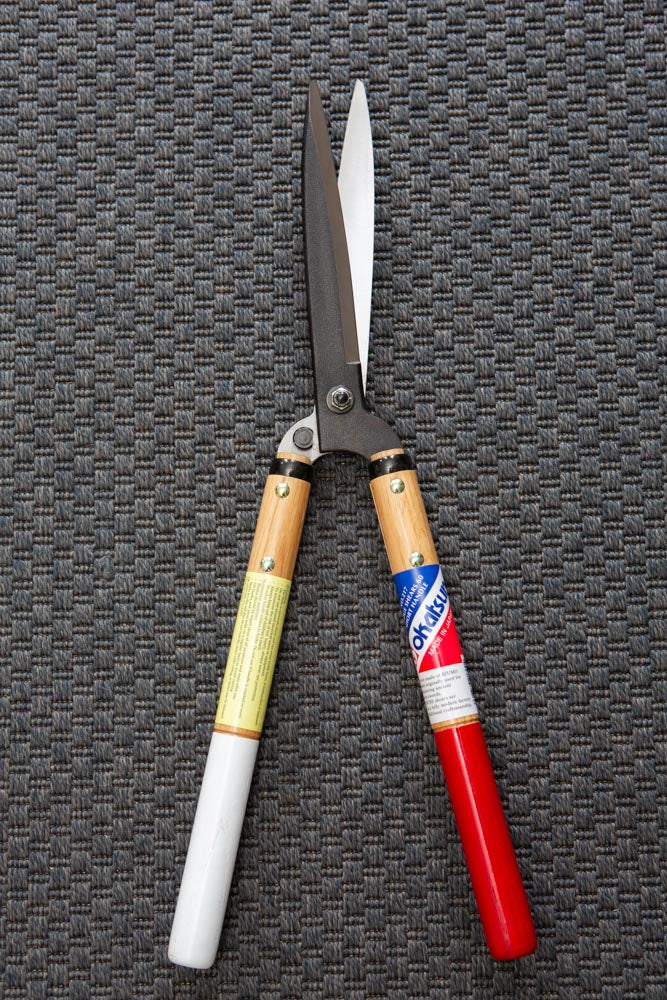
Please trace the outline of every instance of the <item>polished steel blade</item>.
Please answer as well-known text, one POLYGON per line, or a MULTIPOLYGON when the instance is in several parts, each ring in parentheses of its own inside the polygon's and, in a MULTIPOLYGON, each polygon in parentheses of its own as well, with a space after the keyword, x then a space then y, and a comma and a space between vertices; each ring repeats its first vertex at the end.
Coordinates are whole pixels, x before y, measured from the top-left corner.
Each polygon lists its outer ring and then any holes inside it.
POLYGON ((370 328, 373 264, 374 226, 374 175, 373 152, 370 119, 364 85, 358 79, 355 85, 347 122, 338 176, 338 187, 345 228, 351 276, 353 288, 358 348, 364 388, 366 383, 370 328))

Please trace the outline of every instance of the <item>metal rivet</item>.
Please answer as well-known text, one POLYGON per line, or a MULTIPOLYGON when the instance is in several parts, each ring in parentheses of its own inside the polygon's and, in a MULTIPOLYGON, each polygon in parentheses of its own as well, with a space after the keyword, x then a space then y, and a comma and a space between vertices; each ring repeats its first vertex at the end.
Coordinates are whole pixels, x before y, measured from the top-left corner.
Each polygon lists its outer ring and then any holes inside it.
POLYGON ((395 478, 390 481, 390 488, 391 492, 395 494, 399 494, 403 492, 405 488, 405 485, 402 479, 398 478, 395 478))
POLYGON ((274 569, 275 565, 274 559, 270 556, 266 556, 262 558, 260 565, 263 571, 266 572, 270 572, 274 569))
POLYGON ((286 483, 281 483, 276 486, 275 491, 276 495, 280 498, 284 498, 288 496, 290 492, 290 486, 286 483))
POLYGON ((327 404, 330 410, 340 413, 344 413, 350 410, 354 403, 354 395, 348 387, 341 385, 330 389, 327 395, 327 404))
POLYGON ((409 554, 409 562, 412 567, 416 568, 422 566, 424 562, 424 556, 420 552, 416 551, 409 554))
POLYGON ((305 451, 310 449, 313 443, 313 431, 307 427, 299 427, 294 432, 293 437, 293 441, 296 447, 305 451))

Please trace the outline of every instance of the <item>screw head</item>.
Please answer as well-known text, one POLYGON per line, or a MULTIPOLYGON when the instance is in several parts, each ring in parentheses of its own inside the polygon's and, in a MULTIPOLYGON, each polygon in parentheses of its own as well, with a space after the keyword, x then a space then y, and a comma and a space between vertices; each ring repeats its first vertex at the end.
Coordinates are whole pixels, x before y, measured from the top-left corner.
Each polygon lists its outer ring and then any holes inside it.
POLYGON ((409 562, 412 567, 417 568, 423 565, 424 561, 424 557, 421 552, 416 551, 409 554, 409 562))
POLYGON ((290 486, 286 483, 281 483, 276 486, 275 490, 275 494, 280 498, 284 498, 288 496, 290 492, 290 486))
POLYGON ((262 558, 260 565, 263 571, 267 573, 272 571, 275 567, 275 563, 273 558, 269 556, 266 556, 262 558))
POLYGON ((395 479, 390 480, 390 488, 391 492, 395 494, 399 494, 403 492, 405 488, 405 485, 402 479, 398 478, 393 478, 395 479))
POLYGON ((342 385, 332 388, 327 395, 327 405, 332 412, 344 413, 350 410, 354 403, 354 395, 348 387, 342 385))
POLYGON ((293 443, 298 449, 306 451, 309 450, 313 442, 313 431, 307 427, 299 427, 294 431, 293 438, 293 443))

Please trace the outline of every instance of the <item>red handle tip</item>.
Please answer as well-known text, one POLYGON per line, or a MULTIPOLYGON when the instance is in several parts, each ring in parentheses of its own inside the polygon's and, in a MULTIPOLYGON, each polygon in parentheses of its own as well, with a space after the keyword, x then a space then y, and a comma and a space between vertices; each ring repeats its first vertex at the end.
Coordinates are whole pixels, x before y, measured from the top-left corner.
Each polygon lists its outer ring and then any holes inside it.
POLYGON ((494 777, 481 726, 477 722, 436 732, 435 739, 454 811, 488 947, 494 958, 500 960, 517 959, 533 952, 537 944, 535 929, 494 777))

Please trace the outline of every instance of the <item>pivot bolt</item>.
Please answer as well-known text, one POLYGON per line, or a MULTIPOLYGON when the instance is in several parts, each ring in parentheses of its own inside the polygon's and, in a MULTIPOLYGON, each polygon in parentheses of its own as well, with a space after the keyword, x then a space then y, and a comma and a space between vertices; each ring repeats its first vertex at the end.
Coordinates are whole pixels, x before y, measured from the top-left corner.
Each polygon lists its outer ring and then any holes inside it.
POLYGON ((260 565, 263 571, 267 573, 272 571, 275 567, 275 563, 273 558, 269 556, 266 556, 262 558, 260 565))
POLYGON ((284 498, 288 496, 290 492, 290 486, 286 483, 281 483, 276 486, 275 490, 275 494, 280 498, 284 498))
POLYGON ((327 395, 327 405, 331 411, 339 413, 344 413, 350 410, 354 403, 354 395, 348 387, 342 385, 332 388, 327 395))
POLYGON ((393 478, 395 479, 390 480, 390 488, 391 492, 395 494, 399 494, 403 492, 405 488, 405 485, 402 479, 398 478, 393 478))
POLYGON ((417 568, 422 566, 424 562, 424 557, 421 552, 416 551, 409 554, 409 562, 412 567, 417 568))

